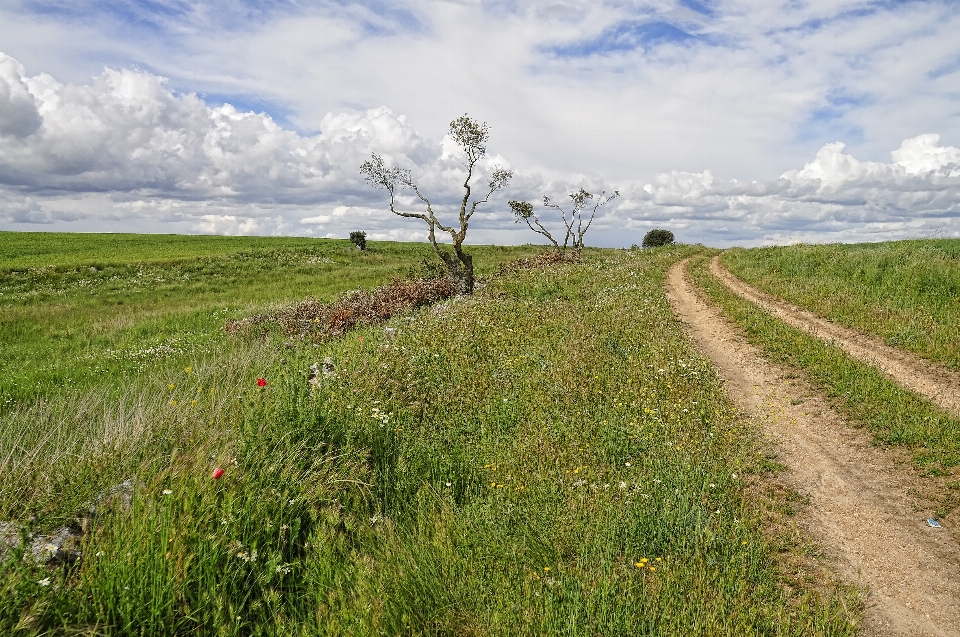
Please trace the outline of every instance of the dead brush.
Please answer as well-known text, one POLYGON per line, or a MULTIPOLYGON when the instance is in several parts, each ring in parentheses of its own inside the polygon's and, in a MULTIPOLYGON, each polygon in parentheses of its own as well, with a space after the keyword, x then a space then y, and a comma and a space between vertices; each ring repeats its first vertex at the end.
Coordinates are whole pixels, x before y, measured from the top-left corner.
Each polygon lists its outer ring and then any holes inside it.
POLYGON ((557 265, 579 263, 582 259, 574 253, 566 253, 559 251, 550 251, 531 257, 520 258, 500 265, 496 271, 495 276, 502 276, 524 270, 545 268, 557 265))
POLYGON ((332 303, 326 303, 313 299, 304 301, 290 308, 237 320, 229 320, 223 327, 228 334, 263 334, 273 325, 279 326, 281 332, 288 336, 299 335, 308 336, 316 340, 341 336, 356 326, 377 324, 385 321, 398 314, 435 303, 451 296, 456 292, 455 282, 446 277, 431 279, 396 280, 390 284, 370 290, 354 290, 345 293, 332 303))
MULTIPOLYGON (((223 329, 230 335, 258 335, 266 333, 273 326, 278 326, 284 336, 302 336, 318 340, 340 337, 358 325, 371 325, 383 322, 396 315, 421 307, 430 305, 454 295, 457 291, 456 282, 449 277, 442 276, 433 278, 414 278, 406 280, 397 280, 369 291, 360 289, 347 292, 330 304, 314 299, 309 299, 289 308, 245 318, 228 320, 223 329)), ((547 268, 557 265, 580 262, 580 256, 558 252, 547 252, 536 256, 517 259, 499 266, 493 277, 503 276, 523 270, 547 268)))

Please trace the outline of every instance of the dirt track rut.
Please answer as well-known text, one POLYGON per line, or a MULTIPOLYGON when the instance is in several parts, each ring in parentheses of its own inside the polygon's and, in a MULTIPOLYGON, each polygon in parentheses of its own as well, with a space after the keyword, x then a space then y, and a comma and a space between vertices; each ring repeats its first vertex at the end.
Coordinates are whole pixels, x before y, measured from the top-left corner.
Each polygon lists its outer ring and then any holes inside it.
POLYGON ((934 529, 925 526, 923 514, 915 511, 908 491, 918 480, 912 470, 897 463, 894 454, 874 448, 866 434, 849 426, 808 383, 796 379, 796 372, 768 362, 717 309, 700 298, 685 276, 684 261, 670 270, 665 284, 674 310, 694 340, 724 378, 731 398, 768 433, 787 469, 784 479, 795 489, 810 497, 810 505, 803 510, 801 523, 810 535, 818 539, 835 561, 837 571, 845 580, 868 587, 864 625, 866 635, 960 635, 960 553, 957 534, 950 528, 934 529))
POLYGON ((710 272, 735 293, 759 306, 786 323, 819 338, 832 342, 853 357, 876 366, 893 381, 921 395, 956 417, 960 417, 960 374, 887 345, 881 340, 867 336, 855 330, 840 326, 803 309, 770 296, 745 283, 724 268, 719 262, 719 257, 715 257, 710 264, 710 272))

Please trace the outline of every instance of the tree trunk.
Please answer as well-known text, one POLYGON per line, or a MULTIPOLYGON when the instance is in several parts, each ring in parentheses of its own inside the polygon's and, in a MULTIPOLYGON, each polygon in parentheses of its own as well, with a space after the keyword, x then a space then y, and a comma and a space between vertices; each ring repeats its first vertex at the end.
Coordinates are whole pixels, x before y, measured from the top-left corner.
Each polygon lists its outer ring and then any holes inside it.
POLYGON ((460 269, 458 283, 458 292, 462 294, 472 294, 474 290, 474 272, 472 256, 462 251, 459 246, 456 246, 456 251, 459 261, 460 269))
POLYGON ((458 294, 472 294, 474 289, 474 276, 472 256, 462 251, 459 246, 453 246, 457 254, 452 254, 446 250, 438 250, 437 252, 445 264, 447 271, 447 275, 454 284, 458 294))

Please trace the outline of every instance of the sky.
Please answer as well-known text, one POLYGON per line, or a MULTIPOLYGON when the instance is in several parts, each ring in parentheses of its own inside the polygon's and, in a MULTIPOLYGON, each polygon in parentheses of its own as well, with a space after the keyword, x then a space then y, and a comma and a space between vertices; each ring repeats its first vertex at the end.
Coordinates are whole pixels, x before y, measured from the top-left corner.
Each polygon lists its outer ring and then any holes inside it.
MULTIPOLYGON (((960 235, 960 3, 826 0, 450 0, 364 1, 312 0, 0 0, 0 230, 179 233, 345 237, 353 230, 365 230, 369 239, 426 240, 424 223, 391 215, 386 193, 365 182, 358 167, 374 153, 410 172, 442 218, 451 221, 463 192, 463 162, 448 134, 450 122, 464 113, 489 124, 490 141, 476 184, 499 165, 515 173, 509 187, 479 208, 468 233, 468 243, 518 244, 543 240, 513 218, 507 200, 527 200, 548 227, 558 228, 554 210, 541 206, 544 195, 564 204, 577 189, 622 196, 599 208, 586 244, 627 248, 655 226, 673 231, 678 241, 716 246, 871 241, 960 235)), ((399 199, 401 210, 421 211, 408 190, 399 199)))

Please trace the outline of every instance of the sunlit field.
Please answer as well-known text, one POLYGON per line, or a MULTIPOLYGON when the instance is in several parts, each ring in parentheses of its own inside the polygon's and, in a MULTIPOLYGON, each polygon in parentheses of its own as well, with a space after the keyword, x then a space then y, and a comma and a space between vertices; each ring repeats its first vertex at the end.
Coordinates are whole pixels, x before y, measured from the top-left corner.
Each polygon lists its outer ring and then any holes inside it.
MULTIPOLYGON (((68 388, 123 385, 132 376, 152 374, 167 363, 186 363, 221 344, 224 321, 310 297, 328 300, 348 289, 386 284, 392 279, 418 273, 437 258, 428 244, 371 242, 363 253, 346 240, 165 235, 99 235, 48 233, 0 233, 0 375, 0 409, 68 388)), ((492 272, 499 263, 538 251, 531 247, 477 247, 478 272, 492 272)))
MULTIPOLYGON (((136 247, 101 261, 53 249, 20 266, 11 252, 3 264, 3 372, 20 383, 8 391, 0 422, 0 520, 16 522, 23 533, 47 533, 66 524, 82 527, 72 559, 43 564, 22 548, 9 548, 0 566, 0 631, 5 634, 206 635, 333 635, 412 634, 497 635, 855 634, 861 608, 856 594, 820 573, 799 574, 784 567, 787 556, 810 550, 790 527, 791 499, 766 487, 776 467, 762 453, 756 430, 736 414, 712 368, 685 338, 663 294, 663 275, 679 258, 706 253, 698 247, 668 247, 645 251, 587 250, 582 262, 490 276, 473 297, 458 297, 329 339, 302 338, 276 330, 228 336, 225 321, 279 308, 313 296, 329 301, 342 291, 426 271, 427 245, 373 243, 364 255, 345 242, 257 239, 241 249, 224 238, 171 238, 146 262, 136 247), (126 481, 131 498, 108 495, 126 481)), ((491 275, 499 263, 544 249, 475 247, 480 272, 491 275)))
POLYGON ((960 369, 960 239, 938 239, 865 244, 800 245, 746 250, 738 249, 727 251, 722 258, 732 272, 751 284, 839 323, 882 337, 889 344, 942 363, 953 369, 960 369))

